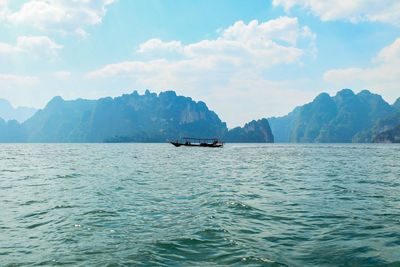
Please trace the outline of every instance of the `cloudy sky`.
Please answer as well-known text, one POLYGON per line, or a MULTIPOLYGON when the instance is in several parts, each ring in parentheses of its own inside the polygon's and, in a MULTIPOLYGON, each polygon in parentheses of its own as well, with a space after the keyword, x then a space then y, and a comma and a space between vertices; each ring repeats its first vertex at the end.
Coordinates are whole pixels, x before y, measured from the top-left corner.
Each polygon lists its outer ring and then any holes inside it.
POLYGON ((232 127, 240 125, 253 119, 287 114, 296 106, 310 101, 320 92, 334 93, 343 88, 350 88, 357 92, 365 88, 380 94, 391 103, 400 95, 400 0, 251 0, 62 0, 0 0, 0 98, 8 99, 14 106, 33 106, 41 109, 53 97, 60 94, 64 99, 87 98, 94 99, 106 96, 117 96, 137 90, 142 93, 147 89, 155 92, 174 90, 179 94, 203 101, 232 127))

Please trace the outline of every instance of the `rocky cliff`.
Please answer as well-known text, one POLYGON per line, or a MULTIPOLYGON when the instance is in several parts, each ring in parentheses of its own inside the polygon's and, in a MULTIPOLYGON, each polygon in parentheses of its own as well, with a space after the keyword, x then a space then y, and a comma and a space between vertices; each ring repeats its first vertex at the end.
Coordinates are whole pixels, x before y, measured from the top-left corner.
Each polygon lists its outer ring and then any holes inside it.
POLYGON ((267 120, 254 121, 247 124, 242 128, 238 127, 229 132, 225 123, 220 120, 216 113, 210 110, 204 102, 193 101, 190 97, 178 96, 172 90, 158 94, 148 91, 143 95, 139 95, 136 91, 131 94, 127 94, 113 98, 109 97, 93 100, 80 99, 67 101, 59 97, 54 97, 43 110, 39 110, 35 115, 22 124, 15 121, 0 121, 0 142, 165 142, 166 138, 173 139, 187 136, 191 137, 206 138, 220 137, 221 139, 228 138, 227 142, 273 142, 273 137, 267 120))
POLYGON ((371 136, 366 136, 364 133, 372 128, 379 120, 391 115, 395 112, 395 108, 382 99, 380 95, 374 94, 366 90, 356 94, 350 89, 343 89, 332 97, 325 93, 318 95, 312 102, 297 108, 291 113, 284 117, 270 119, 272 131, 276 139, 282 142, 305 142, 309 143, 316 142, 346 143, 353 142, 371 142, 371 136))
POLYGON ((262 119, 256 121, 254 120, 244 125, 244 127, 237 127, 229 131, 223 139, 227 142, 244 143, 250 143, 248 142, 257 143, 274 143, 274 137, 267 119, 262 119))
POLYGON ((374 143, 400 143, 400 124, 394 128, 390 130, 385 131, 377 135, 373 140, 374 143))
POLYGON ((85 100, 81 99, 70 101, 66 101, 59 97, 55 97, 48 105, 25 123, 26 128, 29 133, 29 142, 99 142, 108 141, 117 142, 121 141, 142 142, 161 142, 168 138, 174 138, 185 135, 196 136, 200 133, 206 136, 220 136, 226 134, 226 124, 222 122, 214 112, 209 110, 204 102, 195 102, 190 97, 177 96, 174 91, 163 92, 158 95, 147 91, 143 96, 135 92, 114 98, 109 97, 96 100, 85 100))

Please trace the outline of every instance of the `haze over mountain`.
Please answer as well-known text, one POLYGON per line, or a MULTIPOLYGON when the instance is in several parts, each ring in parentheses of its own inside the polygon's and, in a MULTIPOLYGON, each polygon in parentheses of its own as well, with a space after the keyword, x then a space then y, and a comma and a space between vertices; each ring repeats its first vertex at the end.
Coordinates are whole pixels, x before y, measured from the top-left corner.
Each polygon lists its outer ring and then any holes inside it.
POLYGON ((179 96, 173 91, 162 92, 158 95, 147 90, 144 95, 139 95, 136 91, 131 94, 127 94, 114 98, 109 97, 96 100, 90 100, 80 99, 67 101, 58 96, 52 99, 43 110, 39 110, 35 115, 22 124, 14 122, 3 123, 0 127, 8 134, 0 140, 4 142, 119 142, 165 142, 166 138, 173 139, 187 136, 203 138, 226 137, 231 142, 273 142, 273 137, 267 120, 254 121, 242 128, 238 127, 229 132, 227 126, 212 110, 211 112, 203 101, 195 102, 189 97, 179 96), (15 139, 12 138, 14 132, 15 139))
POLYGON ((21 123, 32 116, 37 110, 36 108, 26 107, 22 107, 14 108, 8 100, 0 98, 0 118, 1 118, 6 121, 11 120, 16 120, 21 123))
POLYGON ((326 93, 319 94, 312 102, 296 108, 286 116, 269 118, 270 124, 275 137, 275 142, 330 142, 335 143, 339 142, 343 143, 354 142, 371 142, 376 135, 383 131, 393 127, 400 123, 400 117, 398 111, 399 101, 392 105, 383 100, 381 96, 365 90, 355 95, 351 89, 342 89, 333 98, 326 93))
POLYGON ((325 88, 330 95, 335 93, 334 88, 354 88, 357 92, 363 88, 370 88, 391 103, 396 100, 400 86, 399 66, 400 62, 400 11, 398 1, 359 0, 355 1, 341 0, 307 0, 197 1, 180 1, 152 0, 121 1, 115 0, 0 0, 0 78, 1 98, 7 99, 15 106, 30 106, 43 108, 52 97, 58 95, 66 99, 94 99, 131 93, 131 87, 143 94, 147 87, 158 92, 174 89, 180 94, 204 101, 213 110, 231 127, 241 126, 255 119, 286 115, 295 107, 309 102, 325 88))
POLYGON ((374 94, 366 90, 356 94, 351 89, 343 89, 332 97, 325 93, 319 94, 312 102, 296 108, 286 116, 251 121, 243 126, 228 130, 226 123, 222 122, 216 113, 210 110, 204 102, 195 102, 190 97, 178 96, 173 90, 157 94, 147 90, 144 95, 139 95, 137 91, 114 98, 108 97, 95 100, 80 99, 67 101, 58 96, 53 98, 43 110, 39 110, 29 119, 20 125, 17 121, 11 120, 7 122, 0 120, 0 142, 163 142, 167 139, 174 139, 187 136, 188 137, 209 138, 218 137, 229 143, 240 142, 296 142, 300 143, 327 142, 335 143, 364 142, 395 142, 396 131, 390 131, 400 124, 400 99, 392 105, 388 104, 380 95, 374 94), (388 134, 380 136, 384 131, 388 134))

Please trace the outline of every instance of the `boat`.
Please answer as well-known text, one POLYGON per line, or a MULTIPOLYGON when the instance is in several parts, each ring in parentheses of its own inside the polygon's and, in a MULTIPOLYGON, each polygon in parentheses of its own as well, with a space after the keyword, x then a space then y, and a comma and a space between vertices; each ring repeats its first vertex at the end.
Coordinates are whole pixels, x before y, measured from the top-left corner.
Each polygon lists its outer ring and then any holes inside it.
POLYGON ((211 139, 197 138, 184 137, 180 139, 182 140, 171 141, 167 139, 167 141, 176 147, 184 146, 197 147, 223 147, 224 143, 225 142, 220 142, 219 140, 215 138, 211 139))

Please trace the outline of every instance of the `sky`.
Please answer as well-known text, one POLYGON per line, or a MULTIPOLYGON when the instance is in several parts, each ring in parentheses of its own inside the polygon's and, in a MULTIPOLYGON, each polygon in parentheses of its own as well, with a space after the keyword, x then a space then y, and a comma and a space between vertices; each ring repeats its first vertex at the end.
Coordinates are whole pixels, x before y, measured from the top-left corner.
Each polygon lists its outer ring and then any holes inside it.
POLYGON ((240 126, 254 119, 285 115, 295 107, 311 101, 322 91, 333 95, 340 89, 349 88, 356 92, 367 89, 374 93, 381 94, 386 101, 393 103, 400 95, 400 0, 250 0, 0 0, 0 97, 8 100, 15 106, 31 106, 42 109, 54 96, 60 96, 64 99, 114 97, 137 90, 141 94, 147 89, 153 92, 173 90, 182 95, 191 97, 196 101, 203 101, 227 123, 229 128, 240 126))

